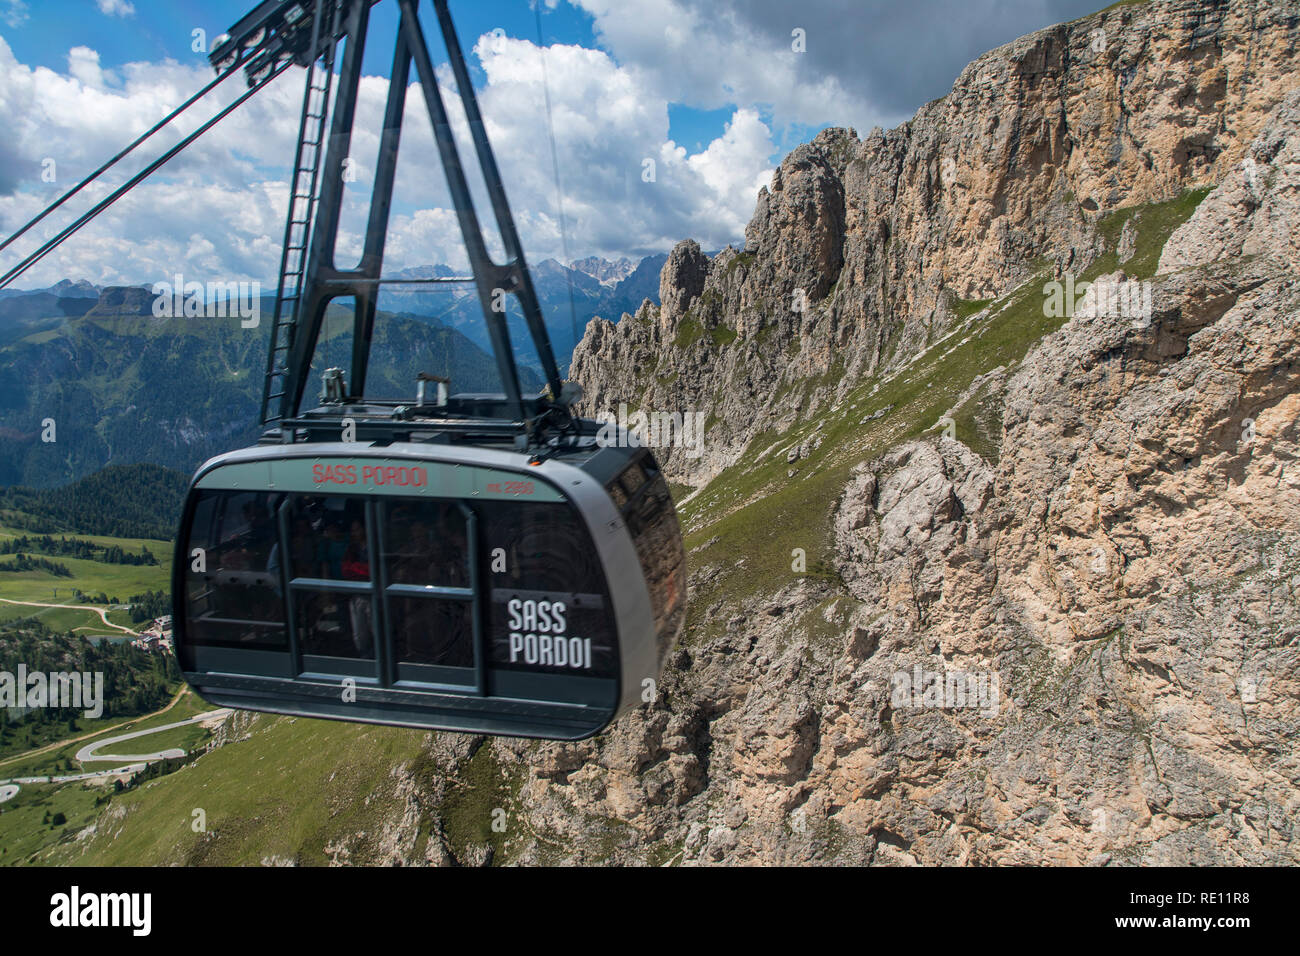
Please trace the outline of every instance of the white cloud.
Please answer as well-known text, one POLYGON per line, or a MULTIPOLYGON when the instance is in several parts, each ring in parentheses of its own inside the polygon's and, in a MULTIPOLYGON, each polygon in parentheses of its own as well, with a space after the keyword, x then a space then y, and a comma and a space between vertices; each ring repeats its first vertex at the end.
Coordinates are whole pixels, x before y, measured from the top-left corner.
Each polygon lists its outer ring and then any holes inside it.
MULTIPOLYGON (((845 85, 837 75, 820 70, 816 56, 794 50, 793 29, 801 27, 809 10, 782 5, 782 17, 789 22, 779 31, 762 30, 747 6, 734 11, 724 3, 700 3, 695 0, 640 0, 633 4, 618 0, 569 0, 593 16, 596 35, 626 69, 637 76, 641 85, 667 100, 707 110, 734 104, 768 106, 778 127, 793 123, 808 126, 857 124, 866 127, 892 119, 874 106, 859 87, 845 85)), ((815 30, 804 46, 818 40, 815 30)))
MULTIPOLYGON (((283 181, 267 183, 262 167, 287 163, 296 128, 298 86, 287 78, 273 85, 109 209, 22 277, 18 286, 44 285, 66 276, 85 277, 97 282, 147 282, 183 266, 193 233, 211 231, 222 271, 236 277, 261 279, 277 265, 287 187, 283 181)), ((6 236, 210 79, 207 66, 183 66, 173 61, 124 66, 120 77, 100 71, 98 54, 84 47, 70 51, 68 74, 20 64, 0 37, 0 114, 8 118, 7 136, 0 140, 0 233, 6 236), (42 182, 42 162, 53 159, 57 182, 42 182)), ((3 254, 5 269, 71 221, 200 123, 204 116, 188 116, 179 129, 165 131, 72 200, 3 254)), ((194 109, 207 115, 238 94, 233 88, 194 109)))
MULTIPOLYGON (((740 238, 754 207, 758 181, 770 177, 773 146, 767 129, 754 111, 737 111, 725 135, 693 157, 669 140, 668 102, 645 88, 635 73, 620 67, 602 51, 559 45, 546 48, 546 71, 568 224, 573 238, 569 248, 611 254, 623 250, 663 249, 687 235, 710 247, 740 238), (645 181, 646 159, 655 160, 653 182, 645 181)), ((538 48, 531 42, 484 36, 475 48, 489 81, 480 98, 512 197, 521 187, 530 196, 528 207, 558 220, 538 48)))
MULTIPOLYGON (((551 46, 545 52, 571 256, 665 252, 678 240, 691 236, 710 248, 741 239, 760 185, 771 176, 772 136, 756 110, 736 110, 723 135, 693 154, 669 139, 668 101, 645 86, 644 75, 617 65, 607 53, 575 46, 551 46), (642 181, 647 158, 656 161, 654 182, 642 181)), ((17 285, 31 288, 69 277, 104 283, 146 283, 183 271, 195 278, 275 280, 301 96, 302 72, 293 69, 24 275, 17 285)), ((205 61, 133 63, 105 72, 95 51, 80 46, 69 53, 67 73, 20 64, 0 37, 0 114, 10 118, 6 137, 0 139, 0 234, 7 234, 210 79, 205 61), (42 159, 55 159, 60 180, 52 185, 40 181, 42 159)), ((487 35, 474 46, 487 80, 478 96, 527 256, 532 262, 563 255, 543 93, 540 50, 530 42, 487 35)), ((408 90, 394 207, 387 243, 386 272, 438 261, 464 268, 463 247, 419 87, 408 90)), ((348 185, 337 264, 349 267, 359 254, 388 81, 378 76, 362 79, 352 152, 359 181, 348 185)), ((187 113, 178 130, 161 132, 140 157, 129 158, 106 178, 118 184, 240 92, 235 81, 187 113)), ((6 267, 105 195, 108 185, 89 188, 3 255, 6 267)), ((491 209, 480 194, 477 209, 487 235, 493 234, 491 209)), ((443 90, 454 125, 465 131, 457 98, 443 90)), ((461 156, 472 166, 472 150, 463 134, 461 156)))
POLYGON ((29 19, 29 9, 24 0, 4 0, 4 8, 0 12, 0 17, 6 25, 12 28, 18 28, 29 19))
POLYGON ((69 74, 80 82, 83 86, 91 88, 102 88, 105 83, 105 75, 100 66, 100 57, 98 52, 84 46, 78 46, 69 51, 68 58, 69 74))
POLYGON ((134 5, 126 0, 97 0, 97 6, 100 12, 108 16, 123 17, 123 18, 133 16, 135 12, 134 5))
POLYGON ((945 94, 964 66, 982 53, 1042 27, 1083 16, 1105 5, 1094 0, 910 0, 906 4, 881 0, 818 0, 795 3, 783 0, 567 0, 592 15, 597 36, 620 64, 645 76, 646 86, 673 102, 709 108, 730 104, 770 106, 777 127, 855 126, 864 135, 873 125, 893 126, 909 117, 921 104, 945 94), (794 51, 795 31, 801 31, 803 53, 794 51))

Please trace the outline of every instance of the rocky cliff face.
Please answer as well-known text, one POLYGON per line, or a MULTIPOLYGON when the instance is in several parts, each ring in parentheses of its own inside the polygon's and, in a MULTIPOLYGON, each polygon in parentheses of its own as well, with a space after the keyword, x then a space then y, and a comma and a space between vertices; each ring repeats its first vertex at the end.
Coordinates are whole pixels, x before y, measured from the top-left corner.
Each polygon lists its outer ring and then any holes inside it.
POLYGON ((869 861, 879 863, 1296 863, 1300 770, 1290 745, 1300 719, 1296 644, 1300 631, 1300 282, 1296 282, 1300 106, 1296 8, 1282 4, 1174 2, 1119 7, 1027 37, 971 63, 948 96, 891 133, 827 131, 789 156, 760 200, 744 248, 706 259, 692 242, 678 245, 662 273, 661 307, 591 329, 573 368, 597 406, 699 407, 713 416, 704 460, 665 454, 676 477, 706 487, 685 510, 692 543, 694 622, 658 704, 623 721, 601 742, 545 749, 526 790, 530 819, 573 838, 574 857, 589 857, 578 820, 619 818, 638 833, 614 858, 643 859, 657 840, 683 861, 869 861), (919 391, 940 385, 963 345, 1020 303, 1041 311, 1045 281, 1083 275, 1117 281, 1150 276, 1150 315, 1076 315, 1014 362, 977 370, 942 419, 971 425, 896 443, 852 468, 828 516, 834 539, 823 572, 772 576, 748 592, 739 582, 760 562, 744 548, 715 564, 716 545, 776 482, 738 501, 718 495, 775 448, 790 483, 834 467, 812 418, 850 417, 860 426, 900 415, 884 398, 911 376, 919 391), (980 414, 992 420, 993 445, 972 451, 980 414))
POLYGON ((758 200, 743 250, 727 249, 709 261, 691 241, 678 246, 661 274, 661 308, 641 308, 631 321, 593 323, 575 356, 571 376, 586 388, 588 411, 616 408, 618 403, 667 410, 694 408, 709 414, 708 453, 699 459, 666 453, 668 471, 680 480, 699 485, 736 461, 753 436, 819 412, 865 377, 896 367, 939 338, 984 300, 996 298, 1045 267, 1080 274, 1101 254, 1097 226, 1113 210, 1171 199, 1189 188, 1217 183, 1241 158, 1264 118, 1294 84, 1300 56, 1300 22, 1295 5, 1281 0, 1159 0, 1114 8, 1030 35, 976 59, 961 73, 949 95, 924 106, 908 124, 861 138, 851 130, 828 130, 787 156, 758 200))
POLYGON ((680 861, 868 861, 880 863, 1296 863, 1300 770, 1291 743, 1300 727, 1300 604, 1300 292, 1290 231, 1276 226, 1300 212, 1300 96, 1297 92, 1278 108, 1250 149, 1256 165, 1238 163, 1165 246, 1149 319, 1077 316, 1033 347, 1006 382, 1000 459, 994 465, 949 437, 906 442, 856 467, 833 510, 835 582, 808 576, 781 589, 708 608, 727 617, 723 634, 679 650, 661 703, 620 723, 603 742, 545 748, 525 791, 531 820, 572 838, 575 857, 588 856, 579 821, 592 817, 626 820, 640 833, 615 858, 641 859, 654 840, 667 841, 680 861))

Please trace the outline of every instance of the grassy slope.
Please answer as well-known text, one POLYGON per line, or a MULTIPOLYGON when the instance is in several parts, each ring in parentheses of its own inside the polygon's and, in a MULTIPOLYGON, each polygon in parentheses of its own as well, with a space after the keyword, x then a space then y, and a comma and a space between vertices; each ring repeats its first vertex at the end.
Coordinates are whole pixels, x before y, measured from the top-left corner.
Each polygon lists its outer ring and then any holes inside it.
MULTIPOLYGON (((73 588, 92 595, 102 592, 126 602, 132 595, 152 590, 168 590, 173 546, 171 542, 147 539, 120 538, 98 535, 68 535, 104 545, 115 545, 135 554, 144 546, 158 559, 158 565, 124 565, 52 555, 48 559, 65 565, 72 573, 72 577, 58 577, 42 571, 0 572, 0 598, 43 603, 74 604, 73 588)), ((87 634, 122 634, 104 626, 96 611, 29 607, 0 603, 0 621, 36 616, 48 627, 58 630, 73 630, 87 634)), ((0 525, 0 540, 33 533, 0 525)), ((138 629, 124 612, 110 613, 110 620, 121 625, 138 629)), ((0 560, 12 560, 13 555, 0 555, 0 560)))
POLYGON ((423 732, 258 715, 254 719, 252 740, 228 744, 185 769, 113 799, 114 806, 125 818, 88 842, 84 856, 72 844, 53 848, 41 861, 95 865, 170 864, 256 864, 269 857, 289 857, 307 865, 329 863, 324 847, 398 811, 396 799, 378 790, 396 764, 414 764, 420 755, 423 732), (191 828, 195 808, 205 810, 208 833, 205 837, 191 828))
MULTIPOLYGON (((93 822, 110 796, 107 784, 65 784, 61 785, 23 785, 18 796, 0 805, 0 864, 13 865, 47 853, 62 842, 71 840, 78 831, 93 822), (45 822, 47 812, 51 818, 61 811, 67 822, 58 826, 45 822)), ((0 763, 0 779, 66 773, 79 773, 112 765, 92 763, 83 768, 72 759, 78 749, 96 739, 182 720, 212 708, 186 688, 170 710, 149 717, 128 719, 90 728, 90 721, 79 721, 78 737, 88 729, 99 730, 93 739, 80 740, 39 756, 10 760, 0 763)), ((138 740, 140 744, 148 743, 151 750, 176 746, 188 750, 197 747, 208 734, 201 726, 192 725, 138 740)), ((134 741, 123 744, 122 749, 130 751, 134 741)))
MULTIPOLYGON (((809 419, 784 435, 762 434, 750 444, 756 451, 776 446, 761 462, 749 460, 725 471, 682 509, 694 563, 720 566, 724 573, 703 587, 692 603, 691 641, 700 641, 712 631, 705 612, 713 602, 772 592, 792 580, 791 549, 805 548, 811 573, 830 556, 832 510, 852 466, 931 429, 977 375, 1018 362, 1032 344, 1063 321, 1044 317, 1041 274, 992 304, 982 317, 973 317, 896 374, 859 385, 836 409, 809 419), (809 437, 820 422, 825 439, 811 457, 789 466, 783 450, 809 437), (864 425, 860 419, 892 404, 890 413, 864 425)), ((256 863, 275 855, 314 864, 327 861, 326 846, 342 837, 379 827, 401 810, 386 784, 395 765, 404 765, 420 779, 433 772, 421 752, 423 735, 417 731, 257 716, 249 740, 222 747, 183 770, 112 800, 114 820, 102 816, 95 834, 74 845, 71 839, 39 855, 38 862, 101 864, 256 863), (196 806, 206 809, 210 834, 205 840, 190 830, 191 813, 196 806)), ((515 773, 496 764, 484 748, 461 767, 440 810, 452 847, 491 842, 498 862, 512 859, 520 835, 492 833, 489 812, 517 798, 515 773)), ((1153 263, 1167 235, 1190 214, 1204 192, 1157 206, 1117 212, 1102 222, 1105 236, 1117 238, 1123 219, 1137 214, 1138 256, 1125 268, 1141 278, 1134 264, 1153 263)), ((619 821, 608 821, 604 832, 590 834, 597 846, 622 838, 619 821)), ((1082 276, 1090 279, 1116 267, 1106 256, 1082 276)), ((417 854, 429 838, 422 821, 417 854)), ((541 842, 542 859, 557 850, 541 842)), ((958 418, 957 438, 968 439, 958 418)), ((818 383, 804 384, 805 397, 818 383)))
POLYGON ((61 840, 71 840, 77 831, 95 818, 102 808, 95 802, 106 792, 104 788, 69 785, 55 788, 24 787, 16 797, 0 806, 0 864, 15 865, 28 861, 33 854, 39 853, 61 840), (68 821, 59 827, 44 821, 47 812, 51 817, 61 811, 68 821))
MULTIPOLYGON (((983 371, 1019 360, 1030 344, 1060 323, 1042 317, 1037 290, 1043 280, 1037 278, 1027 281, 994 317, 962 326, 893 377, 863 383, 847 395, 837 408, 807 419, 784 435, 762 434, 750 446, 761 449, 776 441, 779 448, 758 462, 746 459, 726 471, 682 509, 689 532, 687 546, 693 549, 717 535, 719 540, 697 552, 700 561, 745 572, 739 575, 727 574, 709 587, 736 599, 744 592, 767 591, 789 580, 792 549, 803 548, 812 560, 829 558, 830 513, 852 467, 896 444, 930 430, 970 380, 983 371), (819 426, 823 445, 791 467, 782 451, 815 435, 819 426), (887 414, 862 425, 862 419, 886 407, 887 414)), ((713 595, 705 592, 695 606, 708 603, 713 595)))
MULTIPOLYGON (((89 637, 104 635, 129 639, 130 635, 104 627, 98 615, 94 611, 59 608, 39 608, 22 605, 0 604, 0 623, 33 617, 52 630, 60 632, 72 630, 89 637)), ((59 600, 70 600, 70 595, 65 598, 61 590, 59 600)), ((8 591, 0 591, 0 597, 9 597, 8 591)), ((132 626, 122 620, 123 626, 132 626)), ((15 596, 15 601, 24 599, 15 596)))
MULTIPOLYGON (((73 571, 70 579, 39 572, 0 572, 0 597, 21 601, 74 604, 73 588, 92 594, 102 591, 125 600, 135 593, 168 588, 172 545, 166 541, 83 534, 68 534, 104 546, 115 545, 136 554, 144 545, 159 559, 156 566, 118 565, 61 556, 50 556, 73 571)), ((61 786, 25 786, 17 798, 0 805, 0 862, 13 862, 64 836, 79 819, 84 826, 98 811, 95 798, 104 794, 100 786, 65 785, 61 786), (44 813, 63 812, 71 823, 59 828, 43 824, 44 813)), ((54 630, 127 638, 126 634, 105 627, 96 612, 90 609, 41 608, 0 603, 0 622, 33 617, 54 630)), ((78 737, 92 733, 99 738, 181 720, 212 708, 187 690, 172 709, 156 717, 106 721, 78 718, 75 732, 56 727, 61 737, 78 737)), ((78 772, 109 766, 103 763, 83 768, 73 760, 76 751, 93 737, 51 751, 28 757, 7 753, 0 763, 0 779, 78 772)), ((188 749, 198 745, 208 732, 195 724, 148 739, 152 750, 176 746, 188 749)), ((110 621, 135 628, 126 612, 110 612, 110 621)), ((33 533, 0 525, 0 539, 33 533)))

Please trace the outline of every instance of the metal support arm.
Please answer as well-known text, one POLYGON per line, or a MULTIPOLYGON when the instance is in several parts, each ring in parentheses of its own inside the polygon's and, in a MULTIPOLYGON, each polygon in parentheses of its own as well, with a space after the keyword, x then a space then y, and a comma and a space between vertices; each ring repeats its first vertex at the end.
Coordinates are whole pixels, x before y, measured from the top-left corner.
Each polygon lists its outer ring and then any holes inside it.
POLYGON ((524 418, 524 403, 502 302, 505 294, 517 296, 554 402, 560 398, 561 379, 499 173, 445 0, 433 1, 508 262, 498 265, 489 255, 418 14, 417 0, 399 0, 400 18, 363 254, 356 270, 339 270, 334 262, 343 194, 343 164, 349 151, 369 16, 370 0, 342 0, 348 4, 339 38, 346 44, 339 81, 304 282, 299 325, 295 330, 277 417, 282 420, 297 416, 327 307, 334 298, 353 296, 356 302, 351 373, 348 390, 353 399, 363 398, 400 140, 407 85, 414 64, 455 209, 506 398, 506 410, 517 420, 524 418))

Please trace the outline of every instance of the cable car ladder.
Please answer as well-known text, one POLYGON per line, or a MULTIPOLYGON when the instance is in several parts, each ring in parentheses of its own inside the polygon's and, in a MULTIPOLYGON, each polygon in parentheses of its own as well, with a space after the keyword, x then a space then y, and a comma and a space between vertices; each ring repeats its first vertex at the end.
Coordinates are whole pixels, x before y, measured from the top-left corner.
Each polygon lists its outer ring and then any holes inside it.
POLYGON ((335 47, 333 42, 321 45, 321 26, 327 6, 332 6, 330 38, 337 33, 338 7, 326 0, 316 0, 311 49, 318 52, 307 70, 294 160, 265 377, 259 418, 265 425, 279 422, 279 401, 284 395, 283 386, 288 371, 285 363, 292 349, 298 306, 301 296, 311 225, 314 214, 332 84, 335 47), (301 190, 306 179, 306 192, 301 190))

